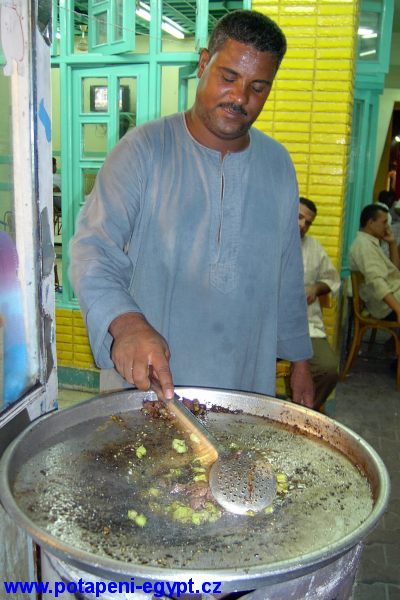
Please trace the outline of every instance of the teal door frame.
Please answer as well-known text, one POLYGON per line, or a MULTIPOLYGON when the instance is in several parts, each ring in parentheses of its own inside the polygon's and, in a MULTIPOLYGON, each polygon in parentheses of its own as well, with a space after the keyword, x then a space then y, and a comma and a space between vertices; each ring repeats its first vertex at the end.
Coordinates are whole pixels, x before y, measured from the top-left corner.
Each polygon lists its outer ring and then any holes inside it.
POLYGON ((359 219, 362 208, 373 202, 373 196, 375 165, 375 152, 377 135, 379 108, 379 98, 383 91, 385 76, 389 69, 390 52, 394 7, 394 0, 383 0, 379 2, 367 0, 363 0, 361 4, 361 14, 374 12, 379 14, 380 22, 379 42, 377 51, 373 60, 357 59, 356 70, 351 145, 345 206, 345 221, 342 254, 342 267, 341 274, 343 278, 350 274, 348 259, 348 252, 359 228, 359 219))
MULTIPOLYGON (((84 170, 98 171, 104 161, 105 155, 109 153, 118 140, 118 111, 112 109, 112 99, 117 106, 116 97, 119 78, 135 78, 137 82, 136 124, 140 125, 148 120, 148 105, 146 101, 148 86, 148 65, 114 65, 106 67, 92 67, 81 68, 77 66, 68 68, 68 83, 70 103, 70 112, 63 123, 61 143, 63 157, 67 157, 68 168, 62 178, 62 247, 67 248, 75 227, 76 218, 85 199, 84 188, 84 170), (107 112, 91 112, 82 110, 82 82, 85 78, 107 80, 108 84, 110 108, 107 112), (98 156, 85 157, 83 149, 83 129, 85 124, 103 126, 106 137, 106 151, 98 156)), ((69 258, 68 252, 64 252, 62 261, 63 285, 62 297, 64 302, 69 303, 74 300, 73 292, 68 280, 69 258)))
MULTIPOLYGON (((73 83, 75 69, 101 69, 106 74, 116 67, 129 70, 129 77, 136 69, 147 68, 147 89, 142 85, 139 101, 146 110, 146 120, 157 119, 161 113, 161 89, 162 67, 171 65, 183 67, 197 62, 199 48, 207 46, 209 0, 196 0, 196 22, 195 47, 193 51, 170 52, 163 51, 161 30, 162 20, 162 3, 158 0, 149 0, 151 19, 149 25, 149 39, 147 52, 129 52, 122 54, 98 54, 90 50, 86 53, 74 53, 74 21, 75 17, 74 0, 53 0, 53 31, 59 29, 60 37, 58 43, 54 35, 51 49, 52 55, 52 67, 60 69, 60 91, 61 175, 63 211, 62 226, 63 267, 62 274, 63 287, 62 294, 56 294, 58 308, 74 308, 78 305, 74 298, 67 274, 68 266, 68 244, 74 230, 77 211, 80 205, 82 192, 77 188, 75 168, 80 168, 79 163, 74 162, 74 150, 77 138, 76 121, 79 117, 73 83)), ((107 18, 111 27, 124 21, 124 8, 131 0, 122 0, 122 12, 117 19, 118 23, 113 21, 116 12, 109 12, 107 18)), ((188 80, 181 79, 179 108, 184 110, 188 80)), ((107 7, 110 3, 104 0, 92 0, 90 5, 107 7)), ((251 9, 251 0, 243 0, 242 5, 244 9, 251 9)), ((89 42, 93 39, 90 33, 89 42)))

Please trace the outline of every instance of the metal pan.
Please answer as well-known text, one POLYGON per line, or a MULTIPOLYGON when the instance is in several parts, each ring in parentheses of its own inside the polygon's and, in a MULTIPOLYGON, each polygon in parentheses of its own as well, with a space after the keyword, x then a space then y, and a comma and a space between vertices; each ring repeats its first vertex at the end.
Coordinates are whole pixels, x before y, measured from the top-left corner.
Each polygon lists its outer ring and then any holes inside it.
POLYGON ((172 470, 172 479, 179 470, 187 473, 189 456, 173 455, 171 441, 177 433, 141 414, 143 400, 156 398, 152 392, 126 391, 103 395, 34 422, 7 449, 0 463, 0 498, 7 512, 44 549, 77 568, 110 580, 160 581, 193 581, 196 587, 207 581, 222 581, 224 591, 246 590, 299 577, 332 562, 359 543, 374 527, 386 508, 389 497, 389 479, 385 466, 373 448, 351 430, 314 411, 266 396, 200 388, 180 388, 178 394, 190 399, 197 399, 209 408, 206 420, 207 426, 222 443, 265 451, 275 471, 287 475, 288 489, 278 497, 272 513, 253 516, 221 514, 216 520, 197 523, 176 521, 169 505, 176 501, 171 488, 165 487, 172 470), (131 512, 145 515, 146 523, 136 524, 131 512), (137 456, 138 445, 146 448, 146 456, 137 456), (154 488, 161 494, 154 498, 154 488))

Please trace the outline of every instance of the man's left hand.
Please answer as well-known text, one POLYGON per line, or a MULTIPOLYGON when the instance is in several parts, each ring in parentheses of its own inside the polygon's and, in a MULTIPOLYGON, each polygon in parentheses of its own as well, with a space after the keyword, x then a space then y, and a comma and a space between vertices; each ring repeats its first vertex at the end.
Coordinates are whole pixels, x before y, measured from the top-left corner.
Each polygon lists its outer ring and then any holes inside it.
POLYGON ((314 399, 315 393, 314 386, 308 361, 300 361, 296 362, 293 362, 292 367, 291 381, 292 397, 293 402, 303 405, 309 408, 313 408, 314 404, 314 399))

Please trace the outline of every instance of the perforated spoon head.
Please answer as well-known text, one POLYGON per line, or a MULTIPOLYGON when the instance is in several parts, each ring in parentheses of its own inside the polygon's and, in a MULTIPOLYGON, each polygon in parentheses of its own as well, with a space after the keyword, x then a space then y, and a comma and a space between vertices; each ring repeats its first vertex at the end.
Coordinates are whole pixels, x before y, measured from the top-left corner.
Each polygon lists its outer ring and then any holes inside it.
POLYGON ((216 462, 210 467, 209 482, 210 489, 216 501, 229 512, 237 514, 245 514, 249 512, 259 512, 272 504, 277 492, 277 482, 271 465, 261 454, 255 451, 243 451, 220 455, 216 462))

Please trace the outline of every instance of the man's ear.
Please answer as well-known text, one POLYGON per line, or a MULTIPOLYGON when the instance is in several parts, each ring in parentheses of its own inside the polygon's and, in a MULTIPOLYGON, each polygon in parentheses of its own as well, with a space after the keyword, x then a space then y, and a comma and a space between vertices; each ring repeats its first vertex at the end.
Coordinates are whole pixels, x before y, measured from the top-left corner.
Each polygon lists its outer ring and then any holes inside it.
POLYGON ((208 63, 210 58, 209 51, 205 48, 203 48, 200 53, 200 55, 198 65, 197 77, 200 78, 202 75, 208 63))

